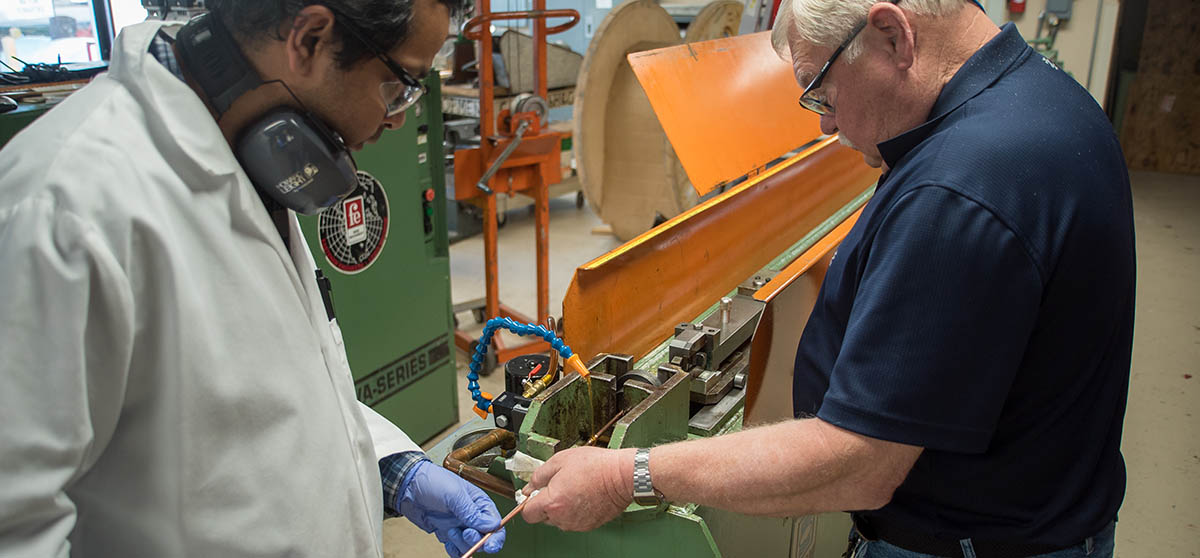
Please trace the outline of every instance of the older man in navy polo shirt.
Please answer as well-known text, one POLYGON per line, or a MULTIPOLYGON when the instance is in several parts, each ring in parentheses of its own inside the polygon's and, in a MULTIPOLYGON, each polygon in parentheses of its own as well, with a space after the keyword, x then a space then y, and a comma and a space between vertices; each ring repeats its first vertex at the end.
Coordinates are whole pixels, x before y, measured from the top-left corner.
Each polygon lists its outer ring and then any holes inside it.
MULTIPOLYGON (((1111 126, 1088 92, 1028 46, 1011 23, 999 30, 975 3, 962 0, 783 0, 773 38, 782 55, 790 56, 799 82, 807 86, 800 104, 822 115, 821 128, 862 152, 867 163, 884 168, 876 192, 832 262, 797 352, 794 391, 795 420, 722 437, 655 447, 648 462, 653 486, 668 498, 757 514, 786 515, 856 509, 851 551, 856 558, 1112 556, 1115 518, 1124 494, 1125 470, 1119 448, 1131 357, 1135 268, 1132 212, 1127 170, 1111 126)), ((636 451, 582 448, 559 453, 534 475, 532 487, 544 490, 524 511, 525 518, 571 529, 592 529, 617 515, 631 499, 636 451)))

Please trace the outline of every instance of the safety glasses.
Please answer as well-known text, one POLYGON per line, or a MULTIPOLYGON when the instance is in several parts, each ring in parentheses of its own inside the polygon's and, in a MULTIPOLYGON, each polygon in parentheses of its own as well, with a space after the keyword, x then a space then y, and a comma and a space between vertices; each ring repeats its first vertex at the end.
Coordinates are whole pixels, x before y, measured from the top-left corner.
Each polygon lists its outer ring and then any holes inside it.
POLYGON ((365 36, 349 19, 339 12, 330 8, 343 26, 347 30, 372 53, 397 77, 399 81, 386 81, 380 84, 379 90, 385 104, 386 117, 391 118, 405 111, 419 100, 427 91, 427 87, 369 40, 365 36))

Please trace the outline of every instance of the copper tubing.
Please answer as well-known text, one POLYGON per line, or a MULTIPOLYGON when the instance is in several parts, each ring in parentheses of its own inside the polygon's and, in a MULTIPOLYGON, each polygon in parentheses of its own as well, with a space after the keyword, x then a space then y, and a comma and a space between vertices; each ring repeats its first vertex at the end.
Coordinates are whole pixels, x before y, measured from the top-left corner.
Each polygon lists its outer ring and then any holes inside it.
POLYGON ((493 429, 492 431, 467 445, 452 452, 446 457, 443 463, 444 467, 482 488, 501 496, 511 499, 515 498, 515 487, 509 482, 504 481, 476 468, 466 465, 469 461, 489 450, 498 447, 508 451, 516 448, 516 436, 511 432, 504 429, 493 429))
MULTIPOLYGON (((547 374, 552 377, 556 377, 558 373, 560 354, 555 350, 550 350, 550 357, 549 368, 547 374)), ((546 324, 549 330, 556 333, 561 339, 562 335, 561 331, 556 331, 555 325, 555 321, 553 317, 548 317, 546 324)))
POLYGON ((600 439, 601 435, 616 423, 621 418, 626 414, 627 408, 619 412, 606 424, 593 435, 591 437, 585 445, 586 446, 590 446, 595 444, 600 439))
POLYGON ((469 558, 475 554, 486 542, 495 533, 503 529, 508 522, 523 510, 530 499, 538 493, 535 490, 534 493, 521 502, 501 520, 500 527, 493 531, 487 533, 464 554, 460 558, 469 558))

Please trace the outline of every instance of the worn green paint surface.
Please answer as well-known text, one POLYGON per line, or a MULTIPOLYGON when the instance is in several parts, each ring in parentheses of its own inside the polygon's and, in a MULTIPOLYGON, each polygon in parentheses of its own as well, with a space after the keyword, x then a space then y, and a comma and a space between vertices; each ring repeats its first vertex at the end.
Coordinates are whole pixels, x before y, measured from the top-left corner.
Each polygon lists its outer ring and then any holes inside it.
POLYGON ((357 274, 345 274, 329 264, 320 243, 317 216, 300 217, 302 229, 319 267, 331 282, 334 305, 359 397, 421 444, 457 420, 457 397, 446 222, 440 98, 437 79, 428 79, 429 93, 408 112, 402 128, 385 132, 378 141, 354 155, 360 169, 373 175, 383 186, 388 202, 389 225, 385 244, 376 262, 357 274), (427 188, 434 190, 432 233, 424 232, 422 197, 427 188))
POLYGON ((594 430, 603 425, 616 411, 617 405, 613 388, 614 376, 594 372, 589 383, 576 375, 567 375, 566 381, 560 380, 534 399, 518 433, 518 446, 524 453, 541 460, 548 460, 554 453, 585 442, 594 430))
POLYGON ((690 378, 687 374, 680 372, 666 382, 649 397, 639 403, 620 421, 614 427, 609 448, 645 448, 686 439, 688 431, 690 378), (631 421, 628 415, 633 415, 631 421))
MULTIPOLYGON (((792 543, 793 521, 784 519, 758 518, 713 510, 689 504, 648 507, 631 504, 618 518, 589 533, 565 533, 547 525, 529 525, 518 519, 509 524, 505 548, 498 556, 545 557, 570 556, 615 558, 620 557, 741 557, 788 556, 792 543)), ((581 443, 587 434, 588 411, 596 413, 596 429, 615 413, 614 377, 594 368, 590 384, 578 376, 570 375, 533 400, 518 437, 518 449, 543 461, 559 451, 581 443)), ((680 373, 653 392, 627 384, 625 394, 629 415, 613 427, 609 448, 646 447, 686 439, 690 400, 688 375, 680 373)), ((525 484, 509 474, 498 457, 487 470, 491 475, 512 481, 518 490, 525 484)), ((503 498, 493 498, 503 514, 512 509, 516 502, 503 498)), ((441 459, 440 450, 448 452, 445 441, 430 452, 441 459)), ((726 424, 727 431, 740 424, 740 415, 726 424)))
MULTIPOLYGON (((654 511, 643 516, 627 512, 617 519, 593 531, 582 533, 565 532, 545 525, 530 525, 518 518, 508 524, 505 547, 496 557, 546 558, 557 557, 599 558, 643 557, 666 558, 698 558, 722 556, 706 522, 701 517, 682 508, 671 507, 664 511, 654 511)), ((747 550, 761 550, 766 552, 736 554, 732 556, 786 556, 786 553, 770 552, 768 548, 747 545, 747 550)), ((497 499, 498 508, 503 515, 516 505, 511 500, 497 499)))

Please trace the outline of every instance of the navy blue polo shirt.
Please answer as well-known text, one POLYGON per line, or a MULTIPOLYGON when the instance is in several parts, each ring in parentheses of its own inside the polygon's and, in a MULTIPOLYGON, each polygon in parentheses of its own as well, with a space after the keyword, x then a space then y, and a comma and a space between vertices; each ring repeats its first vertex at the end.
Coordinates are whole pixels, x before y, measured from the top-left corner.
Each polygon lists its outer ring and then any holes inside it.
POLYGON ((1114 520, 1124 494, 1125 468, 1119 449, 1129 375, 1134 314, 1135 259, 1131 195, 1126 166, 1112 127, 1092 98, 1074 80, 1028 47, 1011 23, 969 59, 941 91, 927 123, 878 145, 889 170, 836 254, 799 345, 795 368, 794 411, 867 436, 926 448, 887 507, 862 514, 866 519, 941 538, 1074 545, 1114 520))

